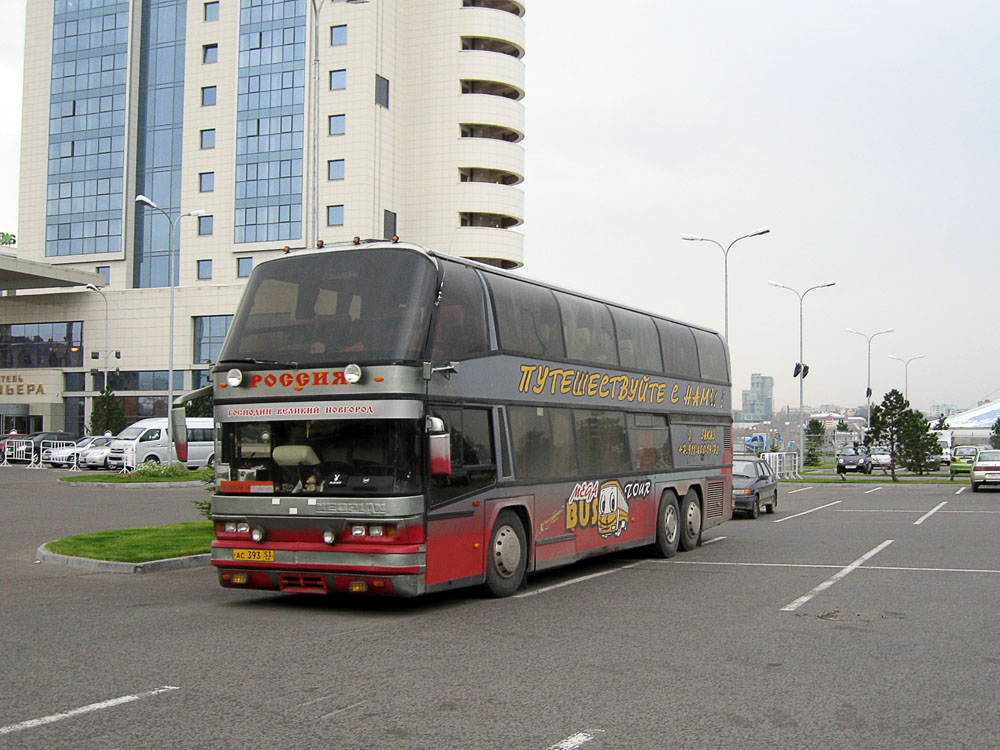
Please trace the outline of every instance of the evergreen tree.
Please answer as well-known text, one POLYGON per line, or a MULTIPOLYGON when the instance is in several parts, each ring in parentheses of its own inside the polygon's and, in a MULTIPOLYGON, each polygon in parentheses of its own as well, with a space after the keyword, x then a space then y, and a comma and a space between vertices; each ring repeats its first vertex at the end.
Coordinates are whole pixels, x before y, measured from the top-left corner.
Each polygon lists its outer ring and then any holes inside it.
POLYGON ((124 429, 127 422, 124 409, 121 403, 115 396, 111 388, 107 387, 94 401, 88 430, 90 435, 102 435, 107 432, 116 435, 124 429))
POLYGON ((808 466, 816 466, 820 464, 820 456, 825 436, 825 429, 822 423, 816 419, 812 419, 805 428, 805 447, 804 464, 808 466))
POLYGON ((941 415, 938 420, 933 430, 946 430, 950 429, 947 423, 945 416, 941 415))
POLYGON ((908 469, 921 475, 925 472, 938 467, 938 462, 934 457, 940 452, 936 437, 930 430, 929 424, 921 411, 908 409, 904 414, 901 423, 900 438, 901 442, 900 451, 900 457, 903 464, 908 469))
POLYGON ((1000 417, 993 423, 992 430, 990 437, 990 443, 992 447, 1000 449, 1000 417))
POLYGON ((213 417, 213 399, 211 395, 189 401, 185 406, 185 417, 213 417))
POLYGON ((870 449, 872 445, 878 444, 886 447, 891 457, 891 475, 893 483, 898 481, 895 471, 901 455, 901 434, 906 419, 905 414, 908 410, 909 403, 897 389, 891 389, 884 397, 881 405, 872 405, 869 427, 864 440, 865 446, 870 449))

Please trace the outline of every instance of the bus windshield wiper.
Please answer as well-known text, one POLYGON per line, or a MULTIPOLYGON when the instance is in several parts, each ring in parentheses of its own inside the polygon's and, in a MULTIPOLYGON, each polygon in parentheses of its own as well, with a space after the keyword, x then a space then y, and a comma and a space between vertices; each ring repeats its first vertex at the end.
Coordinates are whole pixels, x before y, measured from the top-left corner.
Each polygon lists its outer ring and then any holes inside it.
POLYGON ((291 369, 298 369, 300 365, 296 362, 281 362, 276 360, 272 360, 251 358, 235 358, 233 359, 220 360, 217 364, 251 364, 268 365, 291 369))

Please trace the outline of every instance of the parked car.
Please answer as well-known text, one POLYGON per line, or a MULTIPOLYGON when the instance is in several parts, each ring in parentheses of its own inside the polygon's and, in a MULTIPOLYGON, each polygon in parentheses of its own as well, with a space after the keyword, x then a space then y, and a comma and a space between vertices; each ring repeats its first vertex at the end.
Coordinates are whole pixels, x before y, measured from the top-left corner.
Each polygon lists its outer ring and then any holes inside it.
POLYGON ((983 484, 1000 484, 1000 450, 992 449, 983 449, 978 452, 971 466, 970 473, 971 489, 976 493, 983 484))
POLYGON ((837 456, 837 465, 836 470, 838 475, 852 472, 870 474, 872 470, 872 464, 869 456, 864 452, 849 446, 841 449, 837 456))
POLYGON ((981 449, 977 446, 964 445, 953 447, 949 469, 949 478, 952 479, 956 476, 964 474, 970 474, 973 462, 981 449))
POLYGON ((107 445, 113 438, 102 436, 86 436, 81 438, 72 446, 43 450, 42 457, 43 462, 51 466, 72 466, 75 459, 78 465, 82 464, 79 458, 85 448, 107 445))
POLYGON ((870 454, 871 464, 873 468, 878 468, 887 470, 893 468, 893 460, 889 449, 883 446, 873 446, 870 450, 870 454))
POLYGON ((733 456, 733 508, 744 512, 751 518, 758 518, 761 506, 765 507, 767 513, 775 513, 778 502, 778 485, 776 475, 767 462, 761 458, 750 456, 733 456))
POLYGON ((107 460, 110 452, 110 444, 111 438, 107 442, 101 445, 92 445, 86 448, 81 451, 78 465, 84 468, 91 469, 109 469, 107 460))
POLYGON ((44 431, 30 434, 19 439, 30 441, 30 444, 24 443, 15 447, 13 451, 7 455, 8 461, 15 461, 36 462, 41 460, 42 443, 46 441, 53 442, 75 442, 75 437, 69 433, 61 431, 44 431))
MULTIPOLYGON (((25 439, 28 434, 15 433, 11 433, 0 436, 0 451, 7 452, 7 445, 8 441, 13 441, 25 439)), ((13 445, 11 445, 11 452, 13 452, 13 445)))

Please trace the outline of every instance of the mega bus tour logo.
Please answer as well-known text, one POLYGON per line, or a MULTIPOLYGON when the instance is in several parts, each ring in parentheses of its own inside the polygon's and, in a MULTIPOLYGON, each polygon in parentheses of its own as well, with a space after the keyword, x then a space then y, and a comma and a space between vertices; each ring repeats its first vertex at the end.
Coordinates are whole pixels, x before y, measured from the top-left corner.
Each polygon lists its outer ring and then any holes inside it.
POLYGON ((594 480, 576 484, 566 504, 565 513, 566 531, 596 527, 600 536, 606 539, 612 536, 620 536, 627 528, 630 520, 629 511, 629 503, 632 499, 646 497, 653 487, 650 480, 641 480, 622 483, 616 480, 602 482, 594 480))

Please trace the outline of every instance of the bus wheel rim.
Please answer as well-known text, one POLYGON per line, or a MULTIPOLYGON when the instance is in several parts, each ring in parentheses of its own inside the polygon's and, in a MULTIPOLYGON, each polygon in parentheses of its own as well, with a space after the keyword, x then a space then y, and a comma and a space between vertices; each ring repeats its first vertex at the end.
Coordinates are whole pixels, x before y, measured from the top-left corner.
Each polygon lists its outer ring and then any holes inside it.
POLYGON ((687 514, 686 523, 688 531, 691 537, 695 537, 699 532, 701 519, 700 514, 700 510, 697 503, 689 503, 687 509, 687 514))
POLYGON ((664 519, 664 531, 665 537, 668 542, 672 542, 676 537, 679 530, 679 521, 676 509, 673 505, 668 505, 665 510, 664 519))
POLYGON ((521 552, 520 540, 512 527, 504 525, 497 532, 493 547, 493 558, 495 567, 498 573, 505 578, 512 576, 517 570, 520 562, 521 552))

